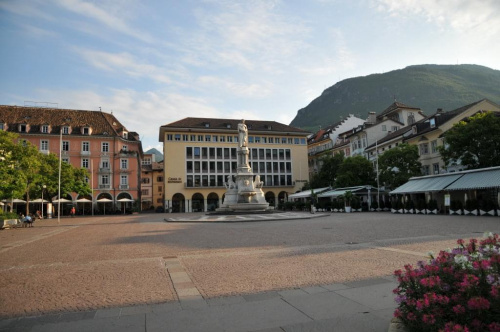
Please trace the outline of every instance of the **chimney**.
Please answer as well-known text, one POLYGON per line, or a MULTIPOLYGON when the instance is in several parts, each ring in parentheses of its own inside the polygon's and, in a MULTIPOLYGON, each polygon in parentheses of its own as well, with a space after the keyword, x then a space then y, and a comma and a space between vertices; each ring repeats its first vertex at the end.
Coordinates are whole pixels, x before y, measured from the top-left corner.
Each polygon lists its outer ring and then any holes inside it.
POLYGON ((374 112, 369 112, 368 117, 366 121, 369 124, 375 124, 376 122, 376 113, 374 112))

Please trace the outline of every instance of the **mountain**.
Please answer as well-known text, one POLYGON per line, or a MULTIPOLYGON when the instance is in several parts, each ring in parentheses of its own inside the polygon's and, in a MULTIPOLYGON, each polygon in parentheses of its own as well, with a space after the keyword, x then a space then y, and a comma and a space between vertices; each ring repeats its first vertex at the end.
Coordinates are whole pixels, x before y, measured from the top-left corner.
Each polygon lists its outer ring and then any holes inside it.
POLYGON ((375 74, 343 80, 328 88, 307 106, 299 110, 290 125, 296 127, 315 132, 319 126, 323 127, 336 122, 350 113, 362 118, 367 118, 368 112, 375 112, 379 114, 396 100, 407 105, 421 108, 428 115, 435 113, 437 108, 441 108, 445 111, 449 111, 470 103, 486 98, 500 105, 500 71, 477 65, 416 65, 380 74, 375 74))
POLYGON ((162 153, 155 148, 151 148, 144 153, 147 154, 154 154, 155 156, 155 162, 159 162, 163 161, 164 158, 162 153))

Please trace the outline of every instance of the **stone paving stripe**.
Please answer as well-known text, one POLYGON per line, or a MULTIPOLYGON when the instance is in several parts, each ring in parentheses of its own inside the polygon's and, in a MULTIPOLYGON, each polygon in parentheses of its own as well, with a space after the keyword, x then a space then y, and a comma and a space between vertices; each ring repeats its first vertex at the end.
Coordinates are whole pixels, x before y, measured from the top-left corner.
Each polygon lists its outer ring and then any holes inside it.
POLYGON ((320 286, 330 291, 335 291, 343 289, 347 289, 350 287, 340 283, 337 283, 333 284, 329 284, 320 286))
POLYGON ((118 308, 106 308, 97 310, 95 317, 96 318, 103 318, 114 317, 118 317, 120 316, 121 308, 117 307, 118 308))
POLYGON ((429 258, 429 255, 425 253, 418 252, 405 250, 387 247, 385 247, 371 246, 371 248, 379 250, 383 250, 390 251, 394 252, 407 254, 422 257, 429 258))
POLYGON ((177 288, 176 289, 177 294, 180 299, 187 297, 196 296, 200 295, 201 296, 197 288, 183 288, 185 289, 179 288, 181 289, 177 288))
POLYGON ((152 312, 152 310, 151 306, 145 305, 140 305, 138 306, 134 306, 126 307, 122 308, 120 315, 121 316, 134 315, 139 314, 143 314, 152 312))
POLYGON ((312 286, 310 287, 305 287, 301 288, 303 291, 309 294, 316 294, 321 293, 329 291, 328 290, 322 287, 318 286, 312 286))

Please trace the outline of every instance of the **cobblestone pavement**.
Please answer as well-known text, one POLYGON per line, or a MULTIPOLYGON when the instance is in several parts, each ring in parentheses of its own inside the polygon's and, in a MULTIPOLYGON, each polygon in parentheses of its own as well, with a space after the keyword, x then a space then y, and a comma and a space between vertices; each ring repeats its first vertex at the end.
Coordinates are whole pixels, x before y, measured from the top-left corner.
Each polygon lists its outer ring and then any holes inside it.
POLYGON ((387 276, 405 264, 424 259, 429 252, 453 247, 457 238, 481 237, 485 231, 500 232, 500 217, 490 217, 395 215, 388 213, 355 213, 351 214, 327 214, 318 218, 235 223, 179 222, 165 222, 164 218, 173 217, 191 219, 204 218, 202 214, 185 214, 181 215, 151 214, 119 216, 63 218, 59 224, 56 219, 37 221, 34 228, 9 229, 0 231, 0 318, 24 316, 160 303, 174 303, 180 300, 201 298, 210 299, 231 295, 249 295, 267 291, 349 282, 387 276))

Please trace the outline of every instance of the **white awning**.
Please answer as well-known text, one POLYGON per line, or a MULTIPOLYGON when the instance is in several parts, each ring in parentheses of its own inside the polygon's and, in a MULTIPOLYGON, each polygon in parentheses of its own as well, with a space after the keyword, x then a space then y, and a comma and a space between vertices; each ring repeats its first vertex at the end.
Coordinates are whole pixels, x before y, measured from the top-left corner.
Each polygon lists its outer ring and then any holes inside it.
POLYGON ((361 187, 340 188, 339 188, 319 194, 318 197, 337 197, 343 195, 348 191, 355 192, 367 188, 363 186, 359 186, 361 187))
POLYGON ((306 190, 301 192, 289 195, 288 197, 289 201, 290 199, 305 198, 310 197, 312 196, 312 192, 313 190, 315 194, 318 194, 324 192, 324 191, 329 189, 329 187, 324 187, 326 188, 319 188, 310 190, 306 190))

